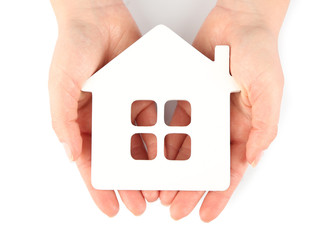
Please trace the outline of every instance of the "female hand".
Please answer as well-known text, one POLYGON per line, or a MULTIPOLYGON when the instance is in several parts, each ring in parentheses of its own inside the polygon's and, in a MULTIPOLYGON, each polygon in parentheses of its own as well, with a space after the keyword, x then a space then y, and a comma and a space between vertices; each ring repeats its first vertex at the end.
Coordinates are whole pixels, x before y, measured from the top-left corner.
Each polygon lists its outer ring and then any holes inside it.
MULTIPOLYGON (((222 192, 208 192, 200 209, 200 216, 202 220, 208 222, 216 218, 226 205, 240 181, 249 163, 253 166, 257 165, 261 154, 270 144, 276 136, 283 88, 283 75, 278 53, 278 34, 288 6, 288 0, 268 1, 261 0, 249 1, 239 1, 223 0, 218 2, 216 7, 210 13, 200 30, 193 44, 198 50, 211 59, 214 59, 214 49, 216 45, 229 45, 231 49, 231 73, 241 88, 241 93, 231 94, 231 183, 229 188, 222 192)), ((190 213, 202 197, 205 192, 161 191, 160 196, 161 202, 165 205, 170 205, 171 216, 175 219, 183 218, 190 213)), ((167 139, 167 150, 171 149, 172 158, 177 159, 190 144, 182 137, 167 139)), ((190 115, 186 105, 180 101, 171 122, 176 125, 180 121, 190 122, 190 115)))
MULTIPOLYGON (((79 170, 94 201, 103 212, 109 216, 115 216, 120 208, 114 191, 103 191, 94 189, 91 184, 91 160, 90 156, 91 148, 91 94, 81 92, 82 85, 89 77, 132 44, 141 36, 139 31, 129 12, 120 0, 91 1, 85 0, 78 1, 66 0, 51 0, 58 21, 59 33, 49 75, 49 87, 52 121, 53 127, 59 139, 63 144, 70 159, 76 162, 79 170)), ((158 191, 119 191, 122 200, 130 211, 136 215, 142 214, 147 206, 144 197, 149 201, 155 201, 158 197, 158 191)), ((154 104, 137 105, 134 116, 139 125, 156 118, 151 114, 149 119, 147 114, 155 111, 154 104)), ((139 149, 138 154, 142 155, 147 154, 144 149, 139 149)))

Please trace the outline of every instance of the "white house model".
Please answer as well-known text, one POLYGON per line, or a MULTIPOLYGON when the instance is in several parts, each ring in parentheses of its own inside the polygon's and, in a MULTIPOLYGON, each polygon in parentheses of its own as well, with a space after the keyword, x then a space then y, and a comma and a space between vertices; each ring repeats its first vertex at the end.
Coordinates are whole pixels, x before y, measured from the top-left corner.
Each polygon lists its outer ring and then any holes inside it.
POLYGON ((159 25, 145 35, 95 74, 83 85, 83 91, 92 92, 92 184, 97 189, 144 190, 212 190, 219 191, 227 189, 230 183, 230 93, 240 91, 229 72, 229 46, 217 46, 215 50, 215 61, 211 61, 176 34, 165 26, 159 25), (166 159, 164 155, 164 139, 166 135, 172 133, 184 133, 189 135, 191 139, 191 157, 185 161, 174 161, 166 159), (131 138, 135 133, 153 133, 157 139, 157 157, 153 160, 143 160, 137 161, 132 158, 130 150, 131 138), (164 121, 164 104, 171 100, 187 100, 191 105, 191 123, 185 127, 179 127, 167 126, 164 121), (153 126, 148 127, 134 126, 131 122, 131 104, 137 100, 154 100, 157 105, 157 123, 153 126))

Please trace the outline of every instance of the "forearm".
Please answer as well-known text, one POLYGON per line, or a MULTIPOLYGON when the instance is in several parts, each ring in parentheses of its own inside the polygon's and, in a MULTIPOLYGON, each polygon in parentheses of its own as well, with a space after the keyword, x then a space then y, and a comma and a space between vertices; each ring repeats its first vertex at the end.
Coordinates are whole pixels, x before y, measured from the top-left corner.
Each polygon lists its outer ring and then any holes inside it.
POLYGON ((290 0, 220 0, 217 2, 217 6, 226 9, 235 13, 240 16, 240 20, 243 24, 249 21, 255 21, 260 22, 278 34, 283 22, 284 18, 285 17, 290 0))

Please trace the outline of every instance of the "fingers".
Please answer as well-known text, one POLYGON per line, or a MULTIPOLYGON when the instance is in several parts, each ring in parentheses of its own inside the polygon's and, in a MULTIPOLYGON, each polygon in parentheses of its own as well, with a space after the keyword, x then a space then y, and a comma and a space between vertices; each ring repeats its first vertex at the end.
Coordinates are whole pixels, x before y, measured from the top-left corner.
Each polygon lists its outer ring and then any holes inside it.
POLYGON ((152 160, 156 157, 157 153, 157 140, 155 136, 156 135, 150 134, 143 134, 141 135, 143 139, 146 146, 147 152, 147 158, 145 159, 152 160))
MULTIPOLYGON (((167 160, 170 157, 175 156, 175 158, 170 158, 172 160, 186 160, 190 158, 191 152, 191 139, 188 135, 184 134, 172 134, 167 136, 170 138, 166 138, 166 143, 167 141, 169 145, 172 141, 177 142, 174 144, 178 146, 178 150, 173 151, 174 148, 166 147, 167 151, 166 150, 167 160), (172 152, 167 153, 172 149, 172 152), (176 153, 177 154, 173 155, 175 151, 176 153), (174 135, 174 137, 171 136, 174 135)), ((161 203, 166 206, 168 206, 173 203, 174 199, 182 192, 178 193, 178 191, 160 191, 160 195, 159 195, 161 203)), ((177 210, 173 210, 170 212, 175 212, 175 215, 171 214, 171 215, 174 219, 178 219, 178 215, 177 210)))
MULTIPOLYGON (((156 124, 157 116, 157 112, 156 105, 154 101, 137 101, 133 103, 132 110, 132 122, 136 123, 139 126, 152 126, 156 124)), ((142 134, 143 139, 146 146, 148 157, 147 159, 151 160, 155 158, 157 153, 157 142, 155 136, 151 134, 142 134)))
MULTIPOLYGON (((134 134, 132 138, 132 145, 131 154, 133 158, 137 160, 141 160, 148 159, 148 155, 145 148, 144 144, 143 139, 150 134, 134 134)), ((142 191, 142 193, 145 198, 148 202, 153 202, 157 200, 159 196, 159 192, 157 191, 142 191)))
MULTIPOLYGON (((91 184, 91 159, 90 155, 91 111, 91 106, 86 105, 91 103, 89 94, 81 94, 81 85, 97 70, 104 66, 104 64, 115 57, 134 42, 140 37, 140 33, 136 25, 128 14, 120 18, 116 18, 118 27, 113 31, 100 31, 92 25, 86 26, 80 23, 73 26, 64 26, 59 32, 59 38, 57 42, 50 70, 49 85, 49 90, 51 109, 53 127, 59 139, 65 146, 70 158, 77 161, 78 168, 85 182, 92 197, 99 208, 105 213, 110 216, 117 214, 119 207, 114 191, 103 191, 94 189, 91 184)), ((136 215, 141 214, 145 209, 145 201, 140 191, 120 191, 123 201, 132 212, 136 215)))
MULTIPOLYGON (((165 140, 165 155, 167 159, 176 160, 181 160, 189 158, 187 149, 191 146, 191 139, 187 135, 179 134, 169 134, 165 140)), ((191 121, 191 117, 190 104, 185 101, 178 101, 174 114, 170 123, 170 126, 184 126, 188 125, 191 121)), ((178 191, 160 191, 159 197, 162 204, 166 206, 169 206, 177 195, 178 191)))
POLYGON ((230 126, 231 134, 231 154, 230 187, 226 191, 222 192, 208 192, 204 200, 200 209, 200 216, 203 221, 209 222, 216 218, 221 212, 224 208, 228 202, 234 191, 239 183, 247 168, 248 164, 246 160, 246 145, 249 134, 251 127, 251 120, 249 117, 251 108, 245 107, 241 99, 241 93, 235 93, 231 95, 231 122, 230 126))
POLYGON ((194 208, 199 201, 202 197, 204 195, 205 191, 179 191, 172 203, 170 207, 170 214, 173 219, 178 220, 186 216, 190 213, 191 213, 194 208))
POLYGON ((178 192, 179 191, 160 191, 159 196, 161 203, 162 204, 165 206, 167 206, 171 205, 172 202, 176 196, 178 192))
MULTIPOLYGON (((118 213, 119 209, 119 204, 116 196, 114 190, 97 190, 92 186, 91 181, 91 147, 90 149, 91 142, 91 138, 89 134, 83 134, 83 145, 82 152, 76 163, 80 173, 94 201, 101 211, 110 217, 114 216, 118 213)), ((142 194, 140 191, 119 191, 119 193, 123 202, 126 206, 134 215, 139 216, 145 211, 146 207, 146 203, 142 194)))
POLYGON ((145 199, 149 202, 155 202, 159 197, 159 191, 155 190, 143 190, 142 193, 145 199))
MULTIPOLYGON (((157 111, 155 102, 149 100, 149 104, 143 107, 141 110, 137 115, 135 120, 136 120, 137 125, 142 126, 151 126, 155 124, 156 123, 157 115, 157 111)), ((147 152, 147 158, 145 159, 152 160, 156 157, 157 153, 157 141, 156 137, 152 134, 142 134, 142 137, 146 146, 147 152)), ((148 190, 146 191, 142 191, 143 195, 148 202, 153 202, 157 200, 159 196, 159 191, 152 191, 148 190)))
MULTIPOLYGON (((201 198, 205 192, 203 191, 161 191, 160 196, 161 202, 165 205, 170 205, 170 214, 173 219, 178 220, 188 215, 194 208, 201 198)), ((188 135, 184 134, 171 134, 166 137, 166 143, 167 157, 168 159, 183 160, 190 158, 191 146, 191 139, 188 135)), ((184 126, 188 125, 191 121, 191 113, 190 104, 185 101, 178 101, 177 107, 176 107, 174 115, 170 124, 172 126, 184 126)))
POLYGON ((136 216, 140 216, 145 211, 146 207, 146 203, 141 191, 131 190, 118 190, 119 194, 123 202, 130 211, 136 216))
POLYGON ((167 159, 170 160, 187 160, 190 158, 191 154, 191 139, 189 135, 185 134, 168 134, 165 139, 165 146, 166 150, 165 154, 167 159))
MULTIPOLYGON (((131 143, 131 156, 136 160, 144 160, 148 159, 148 156, 142 139, 141 134, 136 134, 132 136, 131 143)), ((143 137, 146 134, 142 134, 143 137)))
POLYGON ((176 110, 175 108, 174 114, 170 123, 170 126, 186 126, 190 124, 191 120, 191 106, 189 102, 180 100, 177 102, 176 110))
MULTIPOLYGON (((189 150, 188 148, 190 145, 190 137, 187 136, 189 135, 183 134, 170 134, 166 136, 165 141, 165 147, 166 151, 165 152, 166 158, 170 160, 185 160, 189 158, 189 153, 188 155, 189 150)), ((186 101, 178 101, 175 109, 174 114, 170 123, 170 126, 186 126, 190 124, 191 120, 191 108, 190 104, 186 101)))
MULTIPOLYGON (((156 124, 157 116, 157 112, 156 105, 154 101, 136 101, 132 104, 131 119, 132 123, 138 126, 152 126, 156 124)), ((157 141, 156 137, 152 134, 140 134, 138 140, 139 144, 137 145, 142 146, 144 155, 140 159, 145 159, 152 160, 156 157, 157 153, 157 141)), ((152 191, 148 190, 146 191, 142 191, 143 195, 148 202, 153 202, 157 200, 159 196, 159 191, 152 191)))
POLYGON ((246 160, 246 148, 245 144, 233 144, 231 148, 231 181, 230 186, 226 191, 220 192, 219 191, 209 192, 208 193, 205 198, 200 209, 200 214, 201 220, 205 222, 209 222, 216 218, 220 214, 227 204, 233 193, 238 185, 244 174, 247 168, 248 164, 246 160))
MULTIPOLYGON (((152 134, 141 134, 142 137, 144 141, 144 143, 142 142, 144 148, 145 154, 145 158, 141 158, 144 159, 152 160, 156 157, 157 153, 157 141, 156 137, 152 134), (145 150, 144 144, 145 142, 146 148, 145 150), (146 151, 147 148, 147 153, 146 151)), ((146 190, 142 191, 142 193, 145 198, 148 202, 153 202, 157 200, 159 196, 159 191, 155 190, 151 191, 152 190, 146 190)))
MULTIPOLYGON (((200 216, 203 221, 209 222, 216 218, 221 212, 227 204, 232 195, 234 191, 238 185, 244 173, 247 168, 248 164, 246 160, 246 155, 245 144, 233 144, 231 152, 232 157, 231 162, 231 182, 230 186, 226 191, 220 192, 208 192, 204 200, 200 209, 200 216)), ((186 216, 191 213, 191 212, 198 203, 203 196, 205 192, 201 191, 179 191, 176 196, 172 202, 170 209, 170 213, 173 219, 178 220, 186 216)))
MULTIPOLYGON (((232 132, 233 141, 231 147, 231 183, 229 189, 223 192, 209 192, 206 197, 201 207, 200 212, 201 219, 207 223, 217 217, 226 205, 240 181, 248 165, 246 159, 246 143, 250 124, 247 119, 237 106, 233 105, 231 114, 233 118, 232 130, 236 132, 232 132), (242 132, 238 131, 243 128, 242 132)), ((204 192, 200 191, 201 192, 189 191, 188 192, 182 191, 177 193, 168 191, 161 191, 160 196, 162 202, 166 202, 167 204, 171 204, 170 211, 171 216, 176 220, 178 220, 188 215, 198 203, 203 196, 204 192)), ((233 95, 238 99, 240 94, 233 95)))
POLYGON ((83 145, 82 152, 76 163, 80 173, 94 201, 100 210, 110 217, 114 216, 118 213, 119 209, 119 204, 114 191, 110 190, 109 191, 105 190, 96 190, 91 184, 91 150, 90 146, 91 142, 91 137, 86 133, 83 137, 83 145))
MULTIPOLYGON (((248 136, 250 125, 250 123, 248 119, 240 109, 239 105, 235 103, 231 109, 232 120, 233 124, 232 129, 234 132, 232 133, 231 166, 231 184, 228 190, 221 192, 209 192, 202 205, 200 212, 201 219, 206 222, 213 220, 223 209, 226 205, 241 179, 247 167, 246 154, 246 143, 248 136)), ((203 196, 204 192, 202 191, 197 192, 195 191, 182 191, 178 192, 172 191, 161 191, 160 196, 161 202, 165 204, 171 204, 170 211, 171 216, 176 220, 178 220, 188 215, 194 208, 203 196)), ((239 94, 234 95, 235 99, 240 99, 239 94)), ((182 145, 177 153, 180 154, 182 145)), ((186 145, 184 141, 182 146, 186 145)))
POLYGON ((131 114, 131 120, 132 124, 140 126, 151 126, 155 125, 157 117, 157 114, 156 105, 154 101, 144 100, 142 101, 134 101, 132 105, 131 114))

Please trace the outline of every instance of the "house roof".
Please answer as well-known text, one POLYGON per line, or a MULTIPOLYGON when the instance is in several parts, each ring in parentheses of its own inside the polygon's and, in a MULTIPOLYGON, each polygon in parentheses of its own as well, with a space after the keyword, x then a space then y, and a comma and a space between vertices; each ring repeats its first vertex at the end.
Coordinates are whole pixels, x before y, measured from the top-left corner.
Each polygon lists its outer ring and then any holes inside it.
POLYGON ((229 46, 217 46, 215 52, 215 63, 202 54, 171 30, 163 25, 158 25, 137 41, 87 80, 82 89, 84 91, 94 92, 100 89, 106 89, 109 87, 127 88, 135 85, 148 86, 155 89, 155 84, 172 86, 189 85, 198 82, 203 88, 203 83, 210 82, 214 85, 228 87, 229 92, 238 91, 238 87, 229 74, 229 46), (211 76, 218 74, 227 76, 227 82, 221 82, 211 76))

